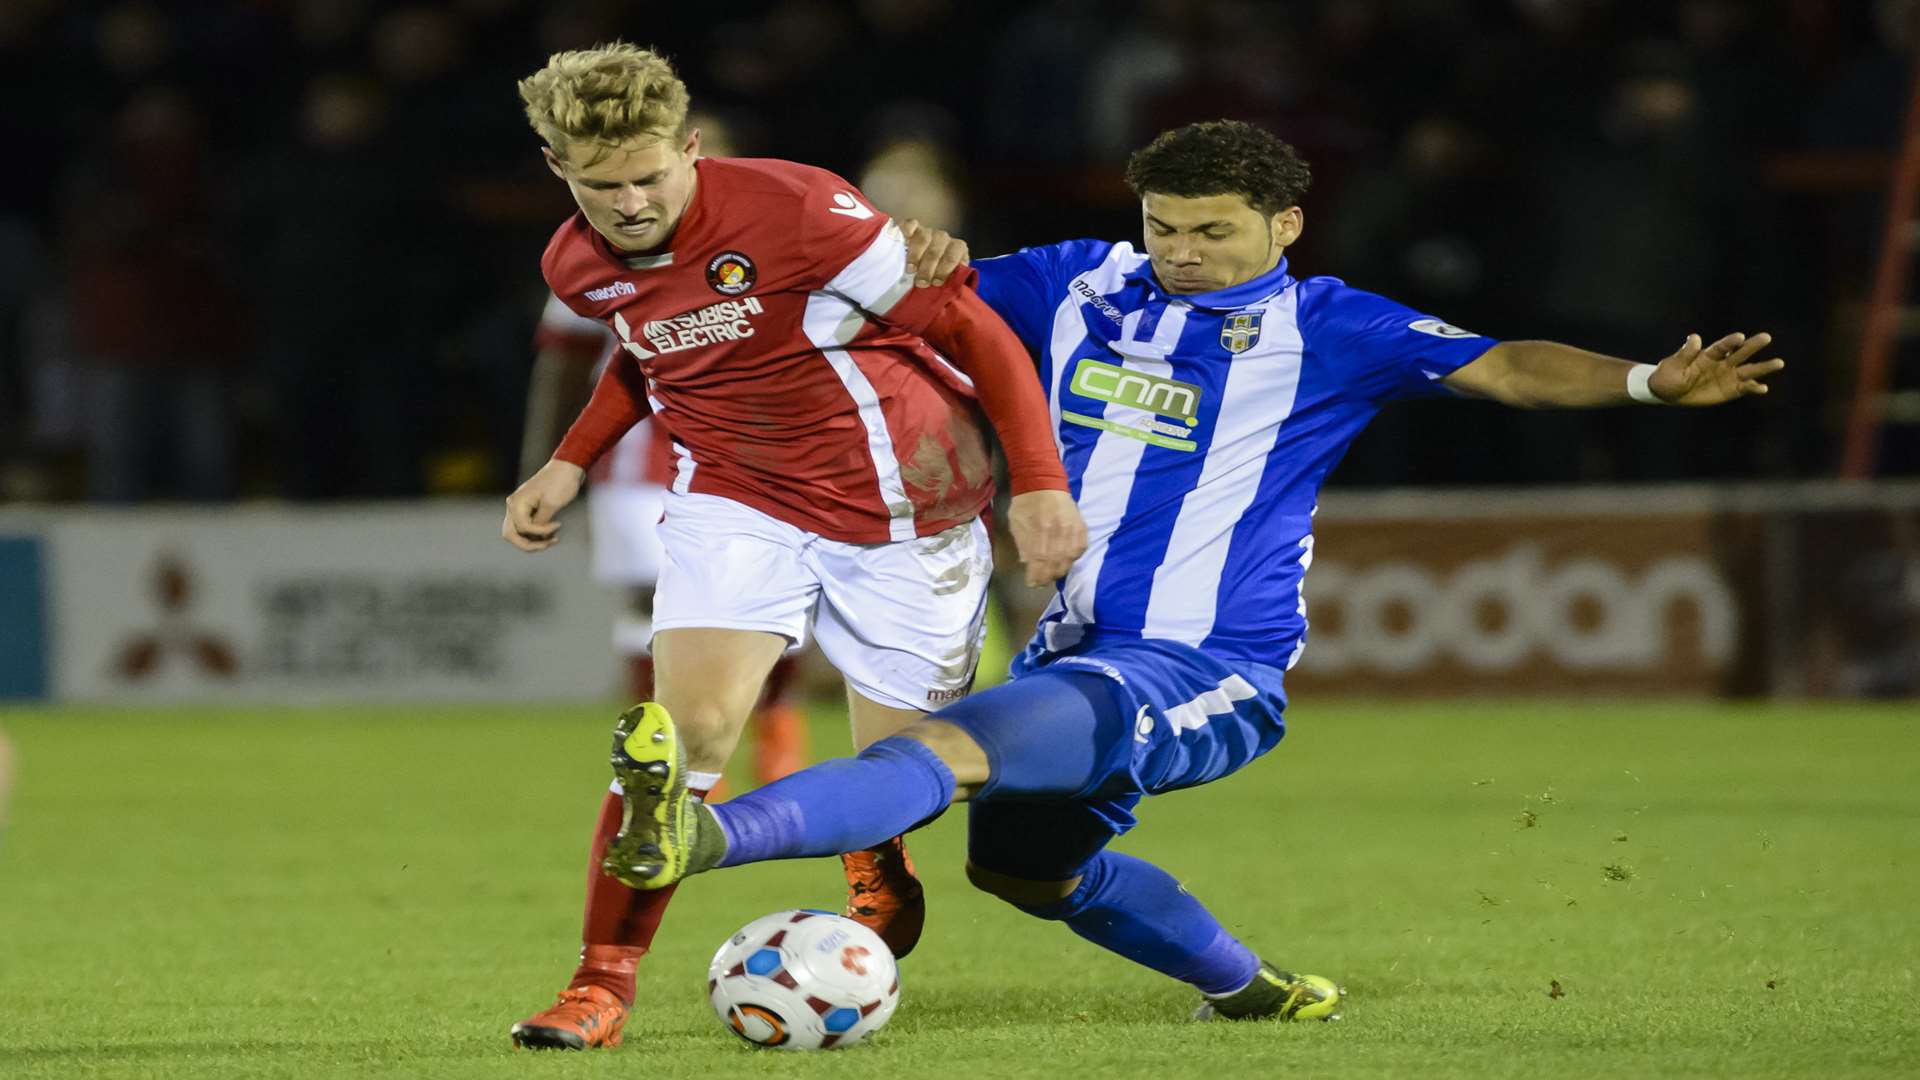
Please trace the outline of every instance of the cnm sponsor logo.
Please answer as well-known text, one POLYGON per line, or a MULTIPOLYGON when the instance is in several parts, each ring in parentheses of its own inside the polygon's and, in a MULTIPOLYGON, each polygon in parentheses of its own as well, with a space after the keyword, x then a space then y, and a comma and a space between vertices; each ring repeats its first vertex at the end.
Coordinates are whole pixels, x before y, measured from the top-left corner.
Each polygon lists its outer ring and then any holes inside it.
POLYGON ((1136 371, 1090 359, 1080 360, 1070 385, 1071 391, 1087 397, 1137 408, 1183 420, 1189 425, 1196 424, 1201 388, 1195 385, 1136 371))

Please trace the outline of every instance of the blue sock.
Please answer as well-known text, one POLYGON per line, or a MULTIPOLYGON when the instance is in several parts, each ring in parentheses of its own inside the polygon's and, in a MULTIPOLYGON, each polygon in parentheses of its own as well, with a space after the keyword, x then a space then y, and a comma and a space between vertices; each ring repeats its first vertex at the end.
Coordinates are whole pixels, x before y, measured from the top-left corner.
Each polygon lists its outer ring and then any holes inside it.
POLYGON ((1081 871, 1082 882, 1066 900, 1025 910, 1038 917, 1065 922, 1076 934, 1122 956, 1214 995, 1229 993, 1250 983, 1259 968, 1258 958, 1227 931, 1201 903, 1185 891, 1170 874, 1143 860, 1108 851, 1100 854, 1081 871))
POLYGON ((776 859, 823 856, 864 849, 903 833, 949 804, 956 786, 951 771, 933 750, 917 740, 897 736, 877 741, 856 757, 829 760, 727 801, 709 806, 724 831, 729 846, 720 867, 776 859))

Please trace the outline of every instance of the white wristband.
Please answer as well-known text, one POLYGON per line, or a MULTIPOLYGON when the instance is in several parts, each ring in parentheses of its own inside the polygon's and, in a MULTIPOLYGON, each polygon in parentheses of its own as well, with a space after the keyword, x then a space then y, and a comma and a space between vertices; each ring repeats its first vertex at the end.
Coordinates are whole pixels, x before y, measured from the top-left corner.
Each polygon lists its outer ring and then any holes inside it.
POLYGON ((1650 379, 1657 366, 1650 364, 1635 364, 1629 371, 1626 378, 1626 389, 1631 399, 1644 404, 1659 405, 1669 404, 1657 395, 1650 389, 1650 379))

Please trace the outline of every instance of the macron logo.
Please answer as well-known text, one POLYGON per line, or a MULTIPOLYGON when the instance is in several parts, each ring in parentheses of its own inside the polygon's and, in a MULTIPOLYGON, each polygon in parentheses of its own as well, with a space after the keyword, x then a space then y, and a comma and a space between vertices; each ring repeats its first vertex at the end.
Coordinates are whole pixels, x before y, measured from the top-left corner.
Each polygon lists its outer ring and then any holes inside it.
POLYGON ((596 302, 602 302, 623 296, 633 296, 637 291, 636 286, 630 282, 624 281, 617 281, 602 288, 587 290, 584 294, 586 299, 596 302))
POLYGON ((1409 329, 1436 337, 1455 339, 1472 338, 1481 336, 1434 318, 1423 318, 1407 324, 1409 329))
POLYGON ((874 211, 865 206, 849 192, 840 192, 833 197, 834 206, 829 208, 829 212, 860 220, 868 219, 874 216, 874 211))

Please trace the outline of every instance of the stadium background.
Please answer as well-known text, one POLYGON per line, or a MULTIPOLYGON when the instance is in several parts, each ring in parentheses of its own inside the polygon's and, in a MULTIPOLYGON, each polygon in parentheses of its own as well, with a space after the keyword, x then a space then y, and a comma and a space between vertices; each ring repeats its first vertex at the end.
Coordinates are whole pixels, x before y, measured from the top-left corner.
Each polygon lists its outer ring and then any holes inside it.
MULTIPOLYGON (((1127 152, 1166 125, 1226 115, 1262 122, 1299 146, 1317 173, 1295 272, 1335 275, 1494 336, 1547 337, 1651 361, 1689 332, 1768 329, 1791 364, 1768 397, 1721 410, 1530 414, 1462 401, 1388 410, 1333 476, 1308 592, 1315 624, 1282 753, 1233 782, 1158 805, 1129 849, 1166 860, 1255 939, 1344 974, 1357 1004, 1340 1032, 1191 1032, 1177 991, 968 891, 952 818, 916 839, 937 907, 890 1039, 846 1075, 1053 1075, 1068 1060, 1115 1075, 1291 1069, 1313 1075, 1896 1075, 1920 1055, 1910 1008, 1920 948, 1909 910, 1920 820, 1920 425, 1888 425, 1876 483, 1834 481, 1909 82, 1920 4, 1898 0, 1248 0, 658 4, 323 0, 96 3, 14 0, 0 6, 0 68, 9 74, 0 193, 0 738, 14 742, 17 774, 0 853, 0 1076, 521 1075, 502 1033, 564 974, 615 669, 606 641, 612 610, 576 542, 531 560, 497 541, 498 501, 514 482, 544 241, 570 203, 542 166, 511 86, 553 51, 616 36, 661 47, 679 62, 704 123, 740 152, 799 158, 854 178, 882 207, 953 229, 983 254, 1074 236, 1135 237, 1138 213, 1117 177, 1127 152)), ((659 1075, 806 1070, 737 1057, 702 1012, 696 978, 712 942, 763 909, 834 902, 832 872, 797 864, 751 870, 721 899, 675 908, 646 986, 659 1075)), ((815 701, 815 753, 840 746, 839 707, 815 701)), ((1920 365, 1906 346, 1900 413, 1912 416, 1920 365)), ((632 1072, 626 1053, 552 1069, 632 1072)))
MULTIPOLYGON (((569 201, 544 170, 512 87, 552 50, 616 36, 659 45, 680 63, 699 111, 720 123, 739 152, 792 157, 836 169, 888 203, 967 235, 981 254, 1081 235, 1123 238, 1139 232, 1117 165, 1156 130, 1201 116, 1263 121, 1299 147, 1317 174, 1294 267, 1338 276, 1496 336, 1545 336, 1637 358, 1664 356, 1688 329, 1770 328, 1797 366, 1776 398, 1684 421, 1642 410, 1549 418, 1479 405, 1398 409, 1381 419, 1335 477, 1340 486, 1830 476, 1891 151, 1905 99, 1912 4, 1863 0, 1547 0, 1113 3, 797 2, 704 7, 488 0, 411 4, 334 0, 85 3, 15 0, 0 15, 0 57, 16 90, 2 121, 13 161, 0 183, 0 446, 8 499, 326 498, 498 492, 510 484, 538 286, 537 254, 569 201)), ((1911 431, 1889 445, 1888 472, 1920 470, 1911 431)))

